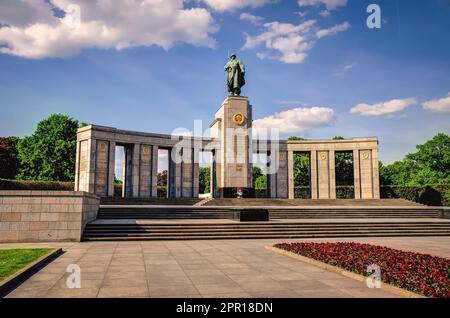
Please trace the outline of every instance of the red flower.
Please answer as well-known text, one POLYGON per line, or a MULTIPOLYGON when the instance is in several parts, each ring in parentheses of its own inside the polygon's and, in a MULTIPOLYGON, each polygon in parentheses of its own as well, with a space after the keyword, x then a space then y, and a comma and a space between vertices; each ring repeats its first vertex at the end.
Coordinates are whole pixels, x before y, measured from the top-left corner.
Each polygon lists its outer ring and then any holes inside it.
POLYGON ((329 264, 343 268, 366 276, 370 274, 366 272, 369 265, 374 264, 378 265, 381 270, 381 280, 386 283, 394 285, 430 297, 450 297, 450 260, 425 254, 403 251, 380 246, 350 242, 323 243, 303 242, 301 243, 284 243, 276 244, 275 247, 296 253, 329 264))

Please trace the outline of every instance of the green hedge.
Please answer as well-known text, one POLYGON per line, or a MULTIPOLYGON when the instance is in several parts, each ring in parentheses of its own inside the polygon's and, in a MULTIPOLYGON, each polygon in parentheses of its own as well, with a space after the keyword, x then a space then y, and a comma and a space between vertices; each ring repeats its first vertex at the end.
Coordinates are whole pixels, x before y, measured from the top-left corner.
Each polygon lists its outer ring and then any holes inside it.
POLYGON ((427 186, 381 186, 380 193, 381 198, 400 198, 416 202, 427 205, 434 206, 450 206, 450 185, 431 185, 427 186))
POLYGON ((336 198, 339 199, 354 199, 354 186, 336 186, 336 198))
POLYGON ((311 198, 310 193, 310 188, 306 186, 301 186, 303 187, 298 187, 294 188, 294 198, 299 199, 309 199, 311 198))
MULTIPOLYGON (((450 206, 450 185, 431 185, 427 186, 381 186, 380 191, 380 198, 399 198, 408 200, 431 206, 450 206)), ((354 199, 354 186, 336 186, 336 197, 339 199, 354 199)), ((295 198, 304 199, 310 199, 310 194, 309 187, 296 187, 294 192, 295 194, 295 198)))
POLYGON ((63 182, 41 181, 17 180, 0 179, 0 190, 42 190, 65 191, 74 191, 74 182, 63 182))
POLYGON ((268 190, 266 189, 256 189, 254 190, 255 198, 268 198, 268 190))
MULTIPOLYGON (((166 187, 158 187, 157 190, 157 197, 163 198, 167 197, 167 191, 166 187)), ((124 186, 117 184, 115 184, 114 191, 114 197, 122 197, 122 187, 124 186)))

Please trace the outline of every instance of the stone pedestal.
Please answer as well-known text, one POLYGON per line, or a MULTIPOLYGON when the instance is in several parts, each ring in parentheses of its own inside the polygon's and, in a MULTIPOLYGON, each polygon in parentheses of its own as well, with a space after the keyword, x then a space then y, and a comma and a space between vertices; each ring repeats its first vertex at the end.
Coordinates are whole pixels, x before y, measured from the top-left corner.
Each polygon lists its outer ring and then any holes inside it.
POLYGON ((248 190, 252 188, 252 166, 251 162, 252 150, 252 138, 251 134, 252 118, 252 110, 247 97, 231 96, 226 98, 215 115, 215 119, 211 126, 212 137, 220 139, 220 152, 216 158, 217 162, 216 167, 217 168, 216 175, 217 186, 220 196, 225 197, 233 196, 238 187, 248 194, 253 192, 248 190))

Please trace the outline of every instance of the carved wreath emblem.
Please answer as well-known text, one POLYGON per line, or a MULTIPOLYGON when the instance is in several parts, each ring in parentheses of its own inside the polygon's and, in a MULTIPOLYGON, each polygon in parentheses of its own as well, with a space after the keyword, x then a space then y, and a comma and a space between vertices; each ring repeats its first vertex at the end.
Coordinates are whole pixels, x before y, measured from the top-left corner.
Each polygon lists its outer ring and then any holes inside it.
POLYGON ((320 153, 319 157, 320 157, 321 160, 326 160, 327 158, 327 157, 326 153, 322 153, 324 152, 320 153))
POLYGON ((235 113, 237 114, 234 114, 233 118, 233 122, 238 125, 242 125, 243 124, 245 120, 245 116, 244 115, 240 113, 235 113))

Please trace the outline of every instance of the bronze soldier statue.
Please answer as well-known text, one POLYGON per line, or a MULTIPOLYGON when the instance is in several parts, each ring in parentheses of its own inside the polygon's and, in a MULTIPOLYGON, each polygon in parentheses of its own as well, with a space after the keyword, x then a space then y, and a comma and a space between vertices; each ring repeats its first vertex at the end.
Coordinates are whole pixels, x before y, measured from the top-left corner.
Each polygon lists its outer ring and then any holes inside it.
POLYGON ((224 68, 227 73, 227 86, 230 96, 239 96, 241 92, 241 87, 245 85, 245 66, 240 60, 236 58, 236 54, 232 53, 230 56, 228 61, 224 68))

